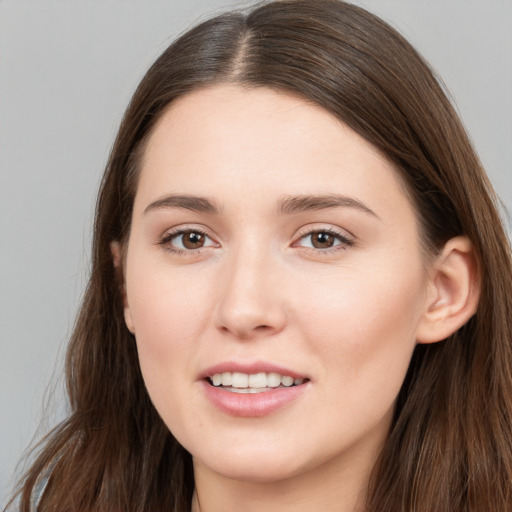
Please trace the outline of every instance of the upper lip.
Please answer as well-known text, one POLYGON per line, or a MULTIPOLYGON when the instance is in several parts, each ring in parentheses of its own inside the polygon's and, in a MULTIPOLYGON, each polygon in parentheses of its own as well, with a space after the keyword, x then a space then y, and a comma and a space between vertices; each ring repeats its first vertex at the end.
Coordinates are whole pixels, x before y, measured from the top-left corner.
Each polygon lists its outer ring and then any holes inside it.
POLYGON ((283 376, 289 376, 295 379, 304 379, 308 377, 295 371, 273 363, 262 361, 246 362, 244 363, 232 361, 225 361, 211 366, 200 373, 199 378, 201 379, 205 379, 219 373, 229 372, 233 373, 235 372, 247 374, 268 373, 277 373, 283 376))

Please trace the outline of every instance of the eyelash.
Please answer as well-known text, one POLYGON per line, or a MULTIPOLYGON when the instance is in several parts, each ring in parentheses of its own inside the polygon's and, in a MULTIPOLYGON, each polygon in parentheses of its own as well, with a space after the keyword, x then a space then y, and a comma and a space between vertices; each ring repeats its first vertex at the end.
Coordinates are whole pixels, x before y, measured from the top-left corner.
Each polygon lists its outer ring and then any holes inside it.
POLYGON ((300 241, 317 234, 325 234, 333 236, 336 240, 340 242, 339 244, 332 247, 322 249, 311 247, 302 247, 308 250, 313 251, 317 254, 326 255, 332 254, 342 250, 344 250, 355 245, 354 239, 350 238, 346 235, 332 228, 320 228, 318 229, 311 229, 299 234, 297 241, 292 245, 296 246, 300 241))
MULTIPOLYGON (((298 242, 316 234, 326 234, 332 236, 341 243, 332 247, 326 248, 302 247, 318 254, 327 255, 352 247, 355 243, 353 239, 331 228, 323 228, 319 229, 310 229, 299 234, 298 239, 291 245, 301 247, 298 242)), ((175 239, 188 233, 193 233, 198 234, 210 240, 213 240, 205 231, 199 228, 178 228, 178 229, 166 232, 164 236, 159 240, 158 245, 162 246, 166 251, 179 256, 195 255, 200 254, 205 247, 201 247, 196 249, 180 249, 172 246, 171 242, 175 239)))
POLYGON ((171 242, 175 239, 188 233, 193 233, 198 234, 210 240, 213 240, 205 231, 199 228, 180 228, 165 233, 165 235, 159 240, 158 245, 162 246, 165 250, 171 253, 179 256, 196 255, 202 252, 203 247, 195 249, 180 249, 172 246, 171 242))

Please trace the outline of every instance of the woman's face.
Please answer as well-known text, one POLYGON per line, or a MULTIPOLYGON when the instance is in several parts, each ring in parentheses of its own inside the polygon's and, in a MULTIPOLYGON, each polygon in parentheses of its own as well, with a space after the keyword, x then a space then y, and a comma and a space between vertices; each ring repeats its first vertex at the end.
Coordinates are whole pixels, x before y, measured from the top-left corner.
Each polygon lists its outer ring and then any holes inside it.
POLYGON ((143 376, 154 405, 173 434, 194 457, 195 469, 244 480, 264 481, 277 480, 329 467, 341 471, 365 471, 374 459, 388 431, 395 401, 409 364, 426 301, 428 277, 422 257, 415 213, 391 164, 370 144, 321 108, 294 97, 263 88, 249 90, 225 84, 192 93, 175 102, 159 122, 148 143, 141 169, 125 263, 127 326, 135 334, 143 376))

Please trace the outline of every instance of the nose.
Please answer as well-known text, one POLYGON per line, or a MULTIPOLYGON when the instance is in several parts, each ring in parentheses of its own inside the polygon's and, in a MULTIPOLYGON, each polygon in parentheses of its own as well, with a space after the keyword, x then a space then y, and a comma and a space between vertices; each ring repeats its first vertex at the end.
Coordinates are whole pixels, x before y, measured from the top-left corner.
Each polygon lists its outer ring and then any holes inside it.
POLYGON ((283 330, 287 321, 284 279, 282 270, 277 257, 270 255, 270 251, 246 250, 233 255, 224 262, 224 266, 219 284, 219 299, 216 314, 217 328, 223 332, 228 333, 240 340, 247 340, 260 337, 275 335, 283 330))

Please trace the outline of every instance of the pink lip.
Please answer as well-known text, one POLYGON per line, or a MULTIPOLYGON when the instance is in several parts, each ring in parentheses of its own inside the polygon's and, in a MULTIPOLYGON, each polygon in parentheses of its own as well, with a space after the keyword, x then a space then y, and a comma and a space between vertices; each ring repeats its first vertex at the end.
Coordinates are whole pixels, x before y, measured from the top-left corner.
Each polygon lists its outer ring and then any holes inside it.
POLYGON ((261 417, 272 413, 288 405, 296 399, 306 391, 310 383, 309 379, 302 384, 297 386, 274 388, 268 391, 253 394, 235 393, 222 388, 211 385, 208 378, 217 373, 232 372, 237 372, 249 374, 263 373, 269 373, 273 372, 299 379, 299 378, 308 379, 304 375, 274 364, 260 361, 251 363, 224 362, 210 367, 200 374, 201 385, 206 396, 217 408, 228 415, 242 417, 261 417))
POLYGON ((297 398, 308 388, 309 380, 298 386, 275 388, 264 392, 252 394, 244 394, 232 392, 219 387, 215 387, 206 380, 202 382, 203 389, 209 400, 219 409, 223 412, 232 416, 247 417, 259 417, 267 415, 284 407, 297 398))

